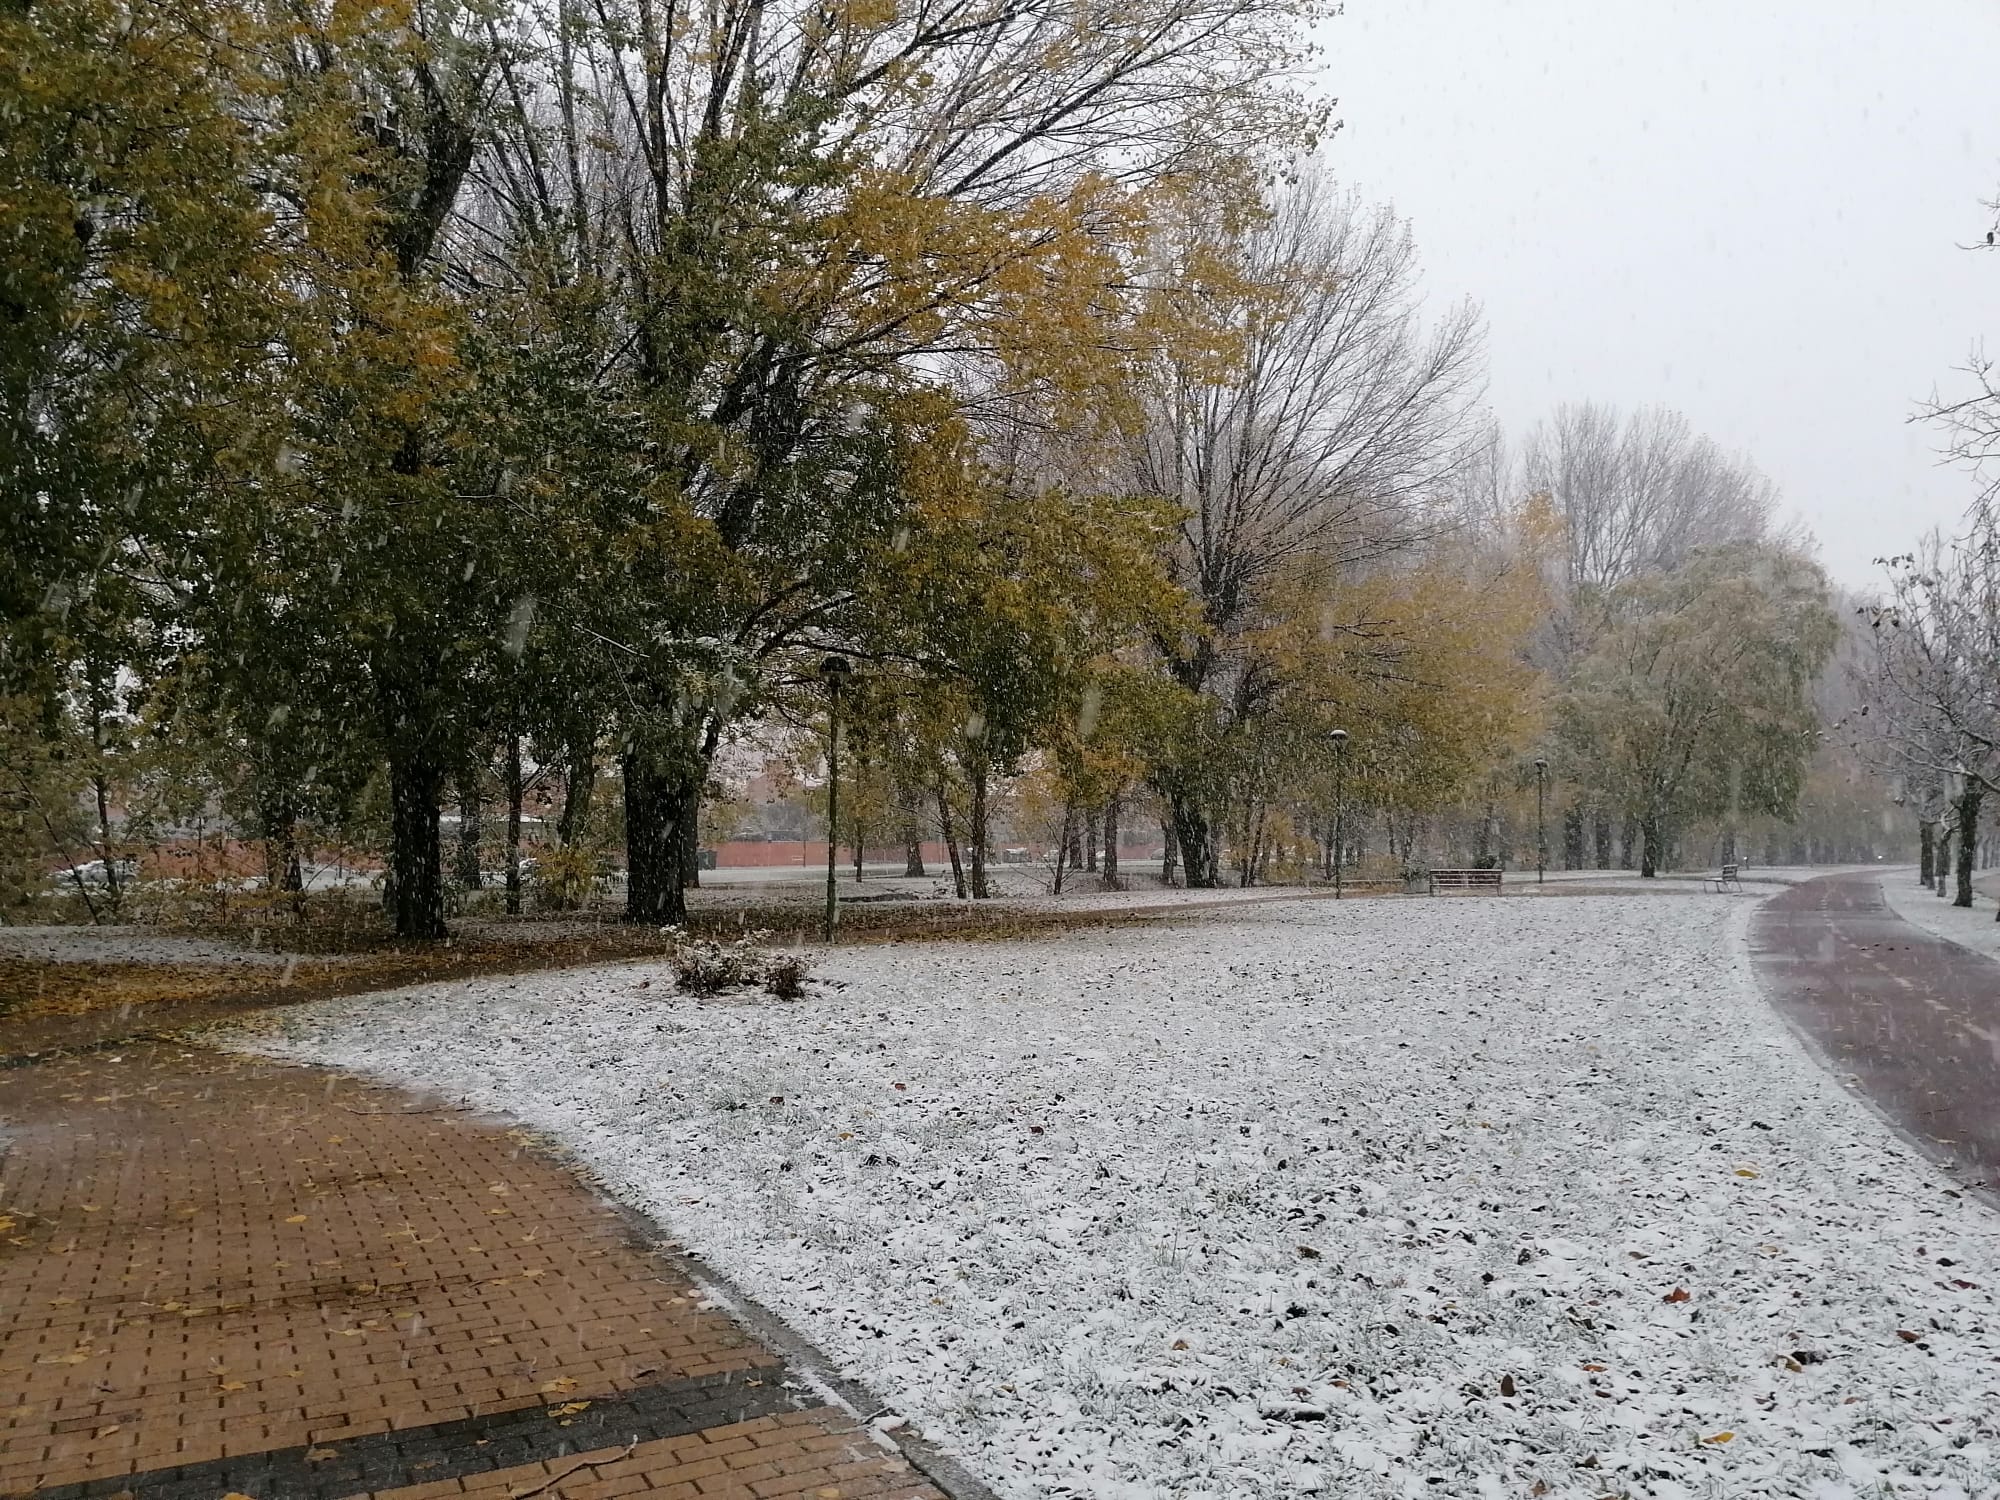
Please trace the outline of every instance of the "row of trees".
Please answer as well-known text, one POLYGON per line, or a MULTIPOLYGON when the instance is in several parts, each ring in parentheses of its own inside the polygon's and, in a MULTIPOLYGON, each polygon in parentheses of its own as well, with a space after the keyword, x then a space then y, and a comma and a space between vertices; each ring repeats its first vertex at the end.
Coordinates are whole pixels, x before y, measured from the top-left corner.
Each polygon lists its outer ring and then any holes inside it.
POLYGON ((524 801, 541 782, 564 850, 621 844, 632 920, 679 920, 718 754, 750 734, 826 735, 825 657, 854 660, 842 729, 905 820, 934 817, 979 895, 995 782, 1035 765, 1073 821, 1160 816, 1188 884, 1260 879, 1280 847, 1332 859, 1333 780, 1412 854, 1428 820, 1492 795, 1542 746, 1599 824, 1637 827, 1649 874, 1691 817, 1790 809, 1828 630, 1818 572, 1770 523, 1769 486, 1664 413, 1562 412, 1510 462, 1481 416, 1479 325, 1470 308, 1424 317, 1408 226, 1335 190, 1306 162, 1325 116, 1291 81, 1308 7, 1285 0, 772 4, 769 0, 270 7, 261 0, 45 0, 1 13, 0 311, 1 683, 15 886, 37 888, 41 851, 82 840, 99 848, 115 902, 120 830, 213 817, 267 842, 273 885, 298 885, 304 846, 338 828, 382 846, 396 931, 441 936, 449 883, 476 880, 482 804, 501 802, 517 849, 524 801), (462 859, 452 870, 439 818, 456 803, 462 859))
POLYGON ((1860 607, 1874 646, 1867 665, 1866 743, 1877 764, 1893 781, 1895 801, 1914 817, 1920 836, 1920 879, 1943 894, 1950 882, 1955 905, 1972 905, 1972 874, 1981 861, 1981 818, 1989 793, 2000 792, 2000 622, 2000 533, 1989 505, 1974 509, 1964 534, 1953 540, 1931 531, 1914 551, 1884 560, 1886 587, 1881 597, 1860 607))
POLYGON ((1976 349, 1954 394, 1932 396, 1915 414, 1941 434, 1944 458, 1969 473, 1975 498, 1956 532, 1928 531, 1909 551, 1882 559, 1884 587, 1855 608, 1869 639, 1869 651, 1854 673, 1863 701, 1851 716, 1854 739, 1893 788, 1894 802, 1918 825, 1921 881, 1965 908, 1973 904, 1972 876, 1984 853, 1981 822, 1989 795, 2000 793, 2000 467, 2000 376, 1986 352, 1976 349))

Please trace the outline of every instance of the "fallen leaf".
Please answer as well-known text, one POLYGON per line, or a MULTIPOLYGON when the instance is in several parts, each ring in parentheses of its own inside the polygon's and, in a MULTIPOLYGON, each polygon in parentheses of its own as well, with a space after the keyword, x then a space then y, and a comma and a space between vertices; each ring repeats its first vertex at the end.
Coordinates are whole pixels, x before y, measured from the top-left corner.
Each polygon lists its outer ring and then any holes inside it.
POLYGON ((1897 1330, 1897 1337, 1907 1343, 1917 1343, 1923 1335, 1917 1332, 1906 1330, 1897 1330))
POLYGON ((557 1417, 571 1417, 587 1409, 592 1403, 587 1400, 565 1402, 548 1408, 550 1415, 557 1417))
POLYGON ((295 1214, 286 1218, 285 1222, 289 1224, 302 1224, 308 1221, 308 1216, 303 1214, 295 1214))
POLYGON ((1737 1168, 1734 1174, 1741 1178, 1754 1179, 1759 1177, 1760 1173, 1753 1169, 1745 1168, 1737 1168))
POLYGON ((576 1379, 568 1377, 560 1377, 544 1383, 539 1389, 543 1394, 565 1395, 577 1389, 579 1383, 576 1379))
POLYGON ((1726 1430, 1703 1439, 1703 1442, 1711 1444, 1725 1444, 1731 1441, 1735 1435, 1732 1431, 1726 1430))
POLYGON ((1517 1392, 1517 1385, 1510 1374, 1503 1374, 1499 1383, 1499 1390, 1502 1398, 1513 1398, 1517 1392))
POLYGON ((1677 1287, 1663 1297, 1663 1301, 1670 1304, 1681 1303, 1691 1300, 1691 1294, 1683 1288, 1677 1287))
POLYGON ((222 1381, 219 1388, 225 1392, 235 1392, 248 1389, 247 1383, 240 1381, 222 1381))

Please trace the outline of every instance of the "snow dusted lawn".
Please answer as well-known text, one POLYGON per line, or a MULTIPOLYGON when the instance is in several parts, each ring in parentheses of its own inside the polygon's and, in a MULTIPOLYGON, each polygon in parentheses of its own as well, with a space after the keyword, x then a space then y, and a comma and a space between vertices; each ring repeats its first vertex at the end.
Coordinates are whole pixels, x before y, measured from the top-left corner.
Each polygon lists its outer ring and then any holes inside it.
POLYGON ((202 937, 128 924, 124 925, 55 925, 0 928, 0 953, 39 962, 111 963, 276 966, 286 963, 285 953, 254 950, 202 937))
POLYGON ((1946 1186, 1810 1063, 1754 992, 1739 943, 1750 900, 1575 895, 1559 901, 1478 898, 1259 905, 1166 928, 1127 928, 1034 942, 886 947, 839 952, 811 1000, 692 1002, 650 965, 465 982, 281 1013, 242 1046, 431 1084, 546 1128, 1009 1496, 1111 1500, 1363 1497, 2000 1496, 2000 1218, 1946 1186))
POLYGON ((1908 921, 1932 934, 1977 952, 2000 960, 2000 921, 1996 921, 1993 901, 1976 886, 1972 908, 1954 907, 1949 896, 1944 897, 1917 885, 1913 872, 1901 869, 1883 878, 1883 888, 1891 909, 1908 921))

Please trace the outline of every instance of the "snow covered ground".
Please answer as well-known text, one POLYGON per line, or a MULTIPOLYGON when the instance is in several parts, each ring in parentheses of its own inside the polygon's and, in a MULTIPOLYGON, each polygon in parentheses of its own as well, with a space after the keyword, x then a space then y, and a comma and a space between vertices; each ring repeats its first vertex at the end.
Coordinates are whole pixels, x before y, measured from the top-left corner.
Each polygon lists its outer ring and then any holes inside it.
POLYGON ((2000 921, 1996 921, 1995 904, 1983 891, 1975 889, 1973 908, 1958 908, 1949 899, 1917 885, 1913 871, 1900 870, 1882 880, 1889 905, 1898 915, 1927 931, 1979 953, 2000 959, 2000 921))
POLYGON ((1250 906, 1171 927, 1096 931, 1031 942, 900 946, 839 951, 806 1002, 687 1000, 651 965, 465 981, 274 1014, 239 1046, 429 1084, 544 1128, 1012 1498, 1228 1500, 1244 1497, 1994 1497, 2000 1486, 2000 1218, 1953 1191, 1808 1060, 1755 992, 1740 942, 1751 900, 1575 894, 1563 900, 1318 901, 1250 906))
POLYGON ((288 960, 284 953, 249 949, 208 938, 137 925, 53 925, 0 927, 0 954, 41 962, 116 964, 123 963, 213 965, 281 966, 288 960))

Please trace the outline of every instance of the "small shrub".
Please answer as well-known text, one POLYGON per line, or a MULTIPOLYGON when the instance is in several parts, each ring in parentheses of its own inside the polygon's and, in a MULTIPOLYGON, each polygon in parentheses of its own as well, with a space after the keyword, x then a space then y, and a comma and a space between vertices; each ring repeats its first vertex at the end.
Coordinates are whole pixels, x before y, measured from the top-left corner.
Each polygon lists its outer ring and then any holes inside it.
POLYGON ((794 952, 772 956, 767 963, 764 978, 764 985, 767 991, 776 998, 791 1000, 802 998, 804 994, 803 982, 811 969, 811 960, 802 953, 794 952))
POLYGON ((581 844, 548 847, 540 851, 533 875, 537 904, 544 910, 567 911, 582 907, 593 892, 595 879, 603 873, 601 856, 581 844))
POLYGON ((800 953, 771 954, 762 945, 769 933, 749 930, 732 941, 681 937, 667 955, 667 962, 674 972, 678 989, 694 995, 713 995, 759 983, 777 998, 800 999, 811 962, 800 953))

